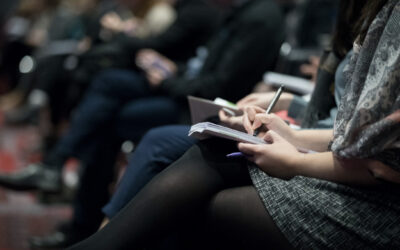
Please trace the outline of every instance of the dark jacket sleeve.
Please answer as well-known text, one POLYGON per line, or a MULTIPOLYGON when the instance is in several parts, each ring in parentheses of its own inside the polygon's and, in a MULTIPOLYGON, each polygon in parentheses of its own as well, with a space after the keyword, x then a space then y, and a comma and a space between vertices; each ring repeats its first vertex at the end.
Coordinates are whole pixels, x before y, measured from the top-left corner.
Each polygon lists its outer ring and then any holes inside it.
POLYGON ((275 21, 269 23, 257 21, 252 21, 242 24, 224 50, 225 51, 214 69, 201 73, 197 78, 189 80, 182 76, 166 80, 162 84, 162 89, 174 97, 182 98, 188 95, 194 95, 212 99, 218 96, 235 101, 239 99, 249 92, 250 92, 254 84, 261 79, 263 72, 269 68, 273 67, 280 45, 283 39, 283 31, 279 30, 281 21, 279 16, 275 21))

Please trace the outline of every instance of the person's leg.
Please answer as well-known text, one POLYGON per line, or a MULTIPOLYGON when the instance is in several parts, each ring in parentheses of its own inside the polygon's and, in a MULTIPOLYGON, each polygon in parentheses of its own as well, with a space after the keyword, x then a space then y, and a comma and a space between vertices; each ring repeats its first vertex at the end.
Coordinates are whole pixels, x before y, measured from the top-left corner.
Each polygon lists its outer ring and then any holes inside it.
POLYGON ((85 155, 80 159, 81 165, 79 169, 79 184, 76 191, 72 205, 73 212, 72 218, 60 224, 51 232, 46 235, 30 238, 29 241, 31 248, 40 249, 61 249, 72 245, 78 242, 96 232, 104 216, 101 209, 110 198, 110 185, 114 178, 115 174, 114 166, 120 147, 120 142, 110 128, 107 134, 90 141, 87 145, 88 149, 85 155))
MULTIPOLYGON (((124 139, 135 140, 139 137, 150 127, 154 125, 161 124, 171 121, 176 117, 177 109, 176 104, 168 98, 162 97, 153 97, 148 99, 143 98, 130 102, 124 104, 117 116, 117 126, 104 129, 105 133, 101 136, 97 136, 85 142, 85 147, 79 155, 79 157, 84 166, 73 208, 73 214, 72 221, 67 228, 61 232, 65 236, 63 240, 57 240, 55 236, 60 235, 60 229, 57 232, 44 237, 36 237, 31 240, 31 245, 37 247, 52 246, 63 247, 68 246, 95 232, 98 228, 101 220, 104 216, 101 210, 109 198, 110 194, 108 188, 114 175, 114 162, 120 147, 120 138, 124 139), (116 135, 117 131, 120 136, 116 135)), ((138 175, 133 181, 126 184, 133 184, 135 190, 138 185, 143 186, 146 184, 140 182, 142 176, 138 175), (139 183, 135 183, 138 179, 139 183)), ((144 173, 143 179, 146 183, 147 173, 144 173)), ((183 134, 187 138, 187 131, 183 134)), ((176 159, 183 154, 183 152, 175 158, 176 159)), ((157 173, 152 173, 152 177, 157 173)), ((169 163, 173 163, 172 159, 169 163)), ((128 199, 125 204, 130 200, 128 199)))
POLYGON ((38 189, 49 192, 55 192, 60 190, 61 186, 61 169, 66 159, 72 156, 79 158, 90 153, 86 152, 91 150, 87 145, 97 137, 108 133, 107 129, 114 125, 119 108, 129 100, 151 95, 151 93, 146 83, 140 75, 132 71, 115 70, 111 70, 100 74, 93 84, 86 97, 78 108, 68 131, 56 145, 54 149, 44 157, 43 164, 33 164, 16 173, 4 175, 0 175, 0 185, 13 189, 20 190, 31 190, 38 189))
MULTIPOLYGON (((102 136, 98 136, 86 142, 84 153, 80 153, 80 159, 83 163, 82 174, 73 206, 73 216, 69 226, 44 237, 36 237, 31 240, 31 245, 35 247, 53 246, 58 247, 65 247, 75 243, 93 233, 98 229, 100 222, 104 216, 101 209, 109 199, 110 194, 108 188, 114 175, 114 167, 115 159, 119 150, 120 141, 120 137, 114 134, 116 131, 124 139, 136 140, 147 127, 164 120, 173 119, 176 110, 176 106, 174 102, 167 98, 161 97, 155 97, 148 100, 143 98, 131 103, 126 103, 118 115, 118 119, 116 128, 108 128, 106 133, 102 136), (61 234, 65 235, 64 239, 60 240, 56 236, 61 234), (152 120, 146 122, 146 118, 152 120)), ((159 166, 151 166, 151 162, 149 167, 147 164, 144 171, 139 170, 134 172, 133 177, 125 181, 126 185, 131 190, 124 189, 123 195, 128 195, 128 198, 118 198, 119 203, 116 208, 111 208, 116 212, 124 205, 129 202, 132 196, 140 190, 154 175, 163 169, 159 166)), ((164 158, 159 161, 165 161, 164 166, 168 165, 181 156, 185 150, 183 150, 180 154, 168 161, 164 158)), ((184 139, 180 140, 184 142, 187 137, 188 128, 181 131, 184 139)), ((141 157, 145 154, 150 155, 152 154, 145 149, 139 150, 141 157)), ((160 135, 157 131, 148 142, 152 141, 156 137, 160 135)), ((161 146, 165 146, 160 144, 159 136, 156 145, 161 146)), ((185 148, 188 149, 192 143, 185 148)), ((143 165, 143 161, 138 164, 143 165)), ((167 130, 167 134, 171 133, 167 130)), ((189 141, 193 140, 188 138, 189 141)))
POLYGON ((180 157, 192 146, 196 143, 195 139, 188 136, 189 126, 179 125, 173 125, 156 128, 149 131, 142 139, 136 149, 129 158, 129 163, 115 193, 113 195, 111 200, 103 209, 104 214, 109 218, 111 218, 127 204, 150 180, 164 169, 175 161, 180 157))
POLYGON ((182 225, 190 225, 191 219, 202 213, 215 193, 224 188, 249 184, 250 180, 245 161, 241 160, 226 159, 226 154, 237 148, 234 143, 223 140, 209 140, 206 144, 211 147, 194 146, 181 158, 154 178, 143 188, 123 210, 112 219, 108 225, 86 240, 69 249, 139 249, 148 245, 182 225))
POLYGON ((75 229, 91 234, 97 231, 104 216, 101 210, 102 207, 106 204, 110 197, 110 185, 114 179, 115 175, 115 165, 116 159, 120 150, 120 141, 115 138, 111 136, 106 136, 101 140, 97 140, 99 144, 93 153, 90 158, 84 161, 79 178, 79 185, 74 198, 73 209, 72 223, 75 229))
POLYGON ((215 195, 209 205, 208 212, 209 229, 213 231, 214 238, 214 242, 218 242, 215 249, 236 249, 240 250, 245 249, 249 250, 270 249, 294 249, 279 230, 268 213, 257 192, 253 186, 244 186, 223 190, 215 195))
POLYGON ((95 79, 82 102, 78 107, 73 118, 69 129, 59 142, 56 147, 51 156, 79 156, 79 153, 85 150, 85 142, 97 136, 101 136, 102 133, 106 133, 103 128, 111 126, 115 121, 119 110, 127 101, 143 97, 148 97, 151 93, 144 78, 138 73, 132 71, 120 70, 110 70, 102 73, 95 79))
MULTIPOLYGON (((80 159, 85 165, 81 179, 74 207, 74 213, 73 220, 75 225, 81 225, 85 227, 93 228, 92 224, 99 227, 98 222, 104 216, 101 211, 101 207, 104 206, 109 196, 109 192, 108 187, 113 177, 115 160, 118 152, 121 139, 135 139, 141 135, 152 123, 146 120, 152 120, 155 125, 160 118, 171 119, 172 113, 176 111, 176 107, 173 102, 169 100, 165 100, 161 98, 148 98, 149 101, 145 98, 126 103, 118 115, 118 122, 119 126, 108 128, 102 136, 98 136, 87 142, 84 151, 80 153, 80 159)), ((130 184, 135 180, 133 189, 137 189, 135 185, 139 185, 143 186, 146 184, 140 182, 141 177, 139 175, 136 180, 134 177, 129 183, 130 184), (136 184, 137 179, 139 183, 136 184)), ((176 159, 183 154, 183 152, 175 158, 176 159)), ((171 164, 174 160, 167 162, 171 164)), ((187 137, 187 132, 183 134, 187 137)), ((130 199, 124 202, 126 204, 130 199)), ((141 152, 144 154, 149 152, 141 152)), ((144 181, 147 182, 145 176, 144 181)))
POLYGON ((177 123, 180 113, 180 107, 175 101, 168 97, 162 96, 151 96, 153 97, 139 98, 131 101, 125 104, 119 112, 116 121, 116 130, 117 134, 120 138, 127 139, 137 142, 149 129, 156 127, 177 123))

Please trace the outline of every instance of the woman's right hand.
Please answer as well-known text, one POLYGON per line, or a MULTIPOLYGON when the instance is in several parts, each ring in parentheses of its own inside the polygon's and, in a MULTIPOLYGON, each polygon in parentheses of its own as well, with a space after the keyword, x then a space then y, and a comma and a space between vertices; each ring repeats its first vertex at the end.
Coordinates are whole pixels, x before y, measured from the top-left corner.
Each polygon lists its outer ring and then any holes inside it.
POLYGON ((271 130, 277 133, 286 140, 291 143, 293 143, 295 139, 295 131, 281 118, 275 114, 266 114, 264 109, 260 108, 256 106, 247 106, 244 111, 243 121, 243 125, 245 129, 249 134, 253 134, 255 129, 257 129, 260 131, 259 136, 262 137, 266 131, 271 130))

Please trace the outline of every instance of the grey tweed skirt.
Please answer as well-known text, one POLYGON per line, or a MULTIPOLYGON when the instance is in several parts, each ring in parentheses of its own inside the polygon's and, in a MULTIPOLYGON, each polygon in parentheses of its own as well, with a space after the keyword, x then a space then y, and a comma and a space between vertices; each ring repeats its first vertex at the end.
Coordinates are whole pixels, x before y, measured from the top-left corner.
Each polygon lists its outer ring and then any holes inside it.
POLYGON ((400 249, 400 186, 387 186, 377 189, 352 187, 327 181, 299 176, 287 181, 272 177, 255 167, 249 167, 251 178, 267 210, 284 235, 296 249, 400 249))

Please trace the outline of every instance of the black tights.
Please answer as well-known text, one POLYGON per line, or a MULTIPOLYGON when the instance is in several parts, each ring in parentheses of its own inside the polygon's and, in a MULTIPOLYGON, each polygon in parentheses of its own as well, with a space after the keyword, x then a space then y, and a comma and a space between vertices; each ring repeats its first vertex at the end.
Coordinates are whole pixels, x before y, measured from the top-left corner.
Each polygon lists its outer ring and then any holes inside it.
POLYGON ((290 249, 290 245, 275 225, 265 208, 251 182, 244 160, 229 160, 224 156, 236 148, 231 142, 220 140, 209 140, 201 144, 194 146, 181 158, 157 176, 104 228, 86 240, 72 247, 71 249, 144 249, 176 230, 185 232, 189 237, 199 241, 216 242, 208 245, 207 249, 269 249, 290 249), (196 230, 200 228, 205 230, 196 230))

